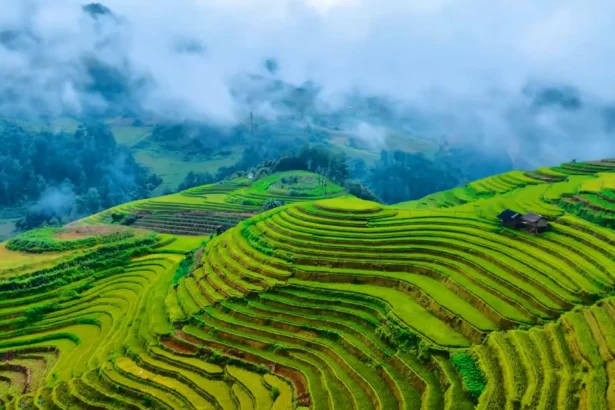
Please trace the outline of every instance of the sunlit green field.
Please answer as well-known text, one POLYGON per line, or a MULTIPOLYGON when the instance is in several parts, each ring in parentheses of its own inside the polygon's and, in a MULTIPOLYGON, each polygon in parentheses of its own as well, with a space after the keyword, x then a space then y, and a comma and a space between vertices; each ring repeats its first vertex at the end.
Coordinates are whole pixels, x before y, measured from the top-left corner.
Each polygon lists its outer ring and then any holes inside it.
POLYGON ((614 162, 596 161, 528 172, 512 171, 408 203, 388 206, 351 197, 340 187, 305 171, 276 174, 255 181, 244 179, 198 187, 174 195, 124 204, 66 227, 32 231, 0 245, 0 408, 85 409, 515 409, 614 409, 615 347, 615 235, 610 224, 615 218, 614 162), (550 229, 540 234, 501 226, 497 216, 503 209, 539 213, 547 218, 550 229))

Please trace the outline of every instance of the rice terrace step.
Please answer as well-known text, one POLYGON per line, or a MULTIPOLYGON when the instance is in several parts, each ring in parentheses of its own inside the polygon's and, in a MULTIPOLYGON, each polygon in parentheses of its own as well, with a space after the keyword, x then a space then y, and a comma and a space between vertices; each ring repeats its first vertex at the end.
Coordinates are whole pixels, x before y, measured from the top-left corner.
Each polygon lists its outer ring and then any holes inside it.
POLYGON ((0 245, 0 409, 277 409, 389 410, 394 409, 615 409, 615 231, 615 161, 603 160, 500 174, 415 201, 391 205, 360 200, 318 174, 294 171, 191 188, 181 193, 127 203, 60 228, 45 228, 26 232, 0 245), (540 229, 525 229, 522 222, 540 224, 540 229))

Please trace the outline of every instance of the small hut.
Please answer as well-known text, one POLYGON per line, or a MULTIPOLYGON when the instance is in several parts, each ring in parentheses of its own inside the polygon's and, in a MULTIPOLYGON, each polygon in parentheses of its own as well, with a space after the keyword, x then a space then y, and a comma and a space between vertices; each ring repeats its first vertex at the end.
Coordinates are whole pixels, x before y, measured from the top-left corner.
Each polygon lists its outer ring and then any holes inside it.
POLYGON ((516 228, 520 226, 522 222, 521 221, 521 214, 512 210, 506 209, 498 215, 498 219, 501 221, 502 225, 511 228, 516 228))
POLYGON ((516 229, 522 229, 532 233, 540 233, 545 232, 548 228, 548 221, 544 216, 534 213, 529 212, 523 215, 517 212, 507 209, 498 215, 498 218, 505 227, 516 229))
POLYGON ((544 216, 537 214, 529 212, 521 217, 521 222, 528 231, 532 233, 540 233, 545 232, 548 228, 548 221, 544 216))

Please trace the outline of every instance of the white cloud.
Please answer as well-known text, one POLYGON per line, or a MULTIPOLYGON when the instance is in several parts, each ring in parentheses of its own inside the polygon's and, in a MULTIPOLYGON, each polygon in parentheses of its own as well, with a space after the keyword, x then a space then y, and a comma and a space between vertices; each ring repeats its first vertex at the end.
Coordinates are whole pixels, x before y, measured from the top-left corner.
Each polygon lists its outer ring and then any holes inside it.
MULTIPOLYGON (((145 75, 153 84, 142 97, 144 106, 161 114, 178 114, 229 123, 237 119, 237 107, 228 86, 239 74, 261 72, 265 58, 276 58, 279 64, 278 78, 296 85, 312 81, 322 86, 322 94, 331 103, 340 100, 340 95, 359 90, 364 94, 383 95, 400 102, 400 112, 407 106, 431 118, 432 130, 469 139, 473 134, 496 140, 519 138, 519 127, 510 122, 511 111, 517 120, 528 117, 519 91, 529 83, 566 84, 577 88, 597 105, 615 100, 615 78, 610 71, 615 61, 612 20, 615 15, 615 3, 604 0, 581 2, 574 0, 465 1, 457 0, 283 0, 109 0, 104 2, 122 21, 100 19, 94 23, 80 12, 81 1, 0 0, 0 28, 28 30, 39 42, 16 50, 0 45, 0 83, 11 84, 23 81, 24 107, 41 98, 52 106, 63 100, 73 108, 77 102, 65 84, 72 84, 77 93, 84 78, 84 67, 76 61, 80 55, 96 55, 110 65, 121 68, 130 67, 135 76, 145 75), (177 41, 194 41, 203 45, 201 53, 179 53, 177 41), (447 119, 437 125, 436 118, 447 119)), ((572 124, 556 111, 548 124, 531 118, 532 126, 545 132, 545 145, 577 141, 562 126, 572 124)), ((576 132, 584 132, 595 141, 609 139, 597 126, 582 121, 598 120, 595 115, 582 114, 573 125, 576 132)))
POLYGON ((364 141, 372 148, 381 150, 382 149, 386 149, 386 143, 387 131, 385 127, 375 126, 365 122, 360 122, 353 131, 353 135, 354 135, 364 141))

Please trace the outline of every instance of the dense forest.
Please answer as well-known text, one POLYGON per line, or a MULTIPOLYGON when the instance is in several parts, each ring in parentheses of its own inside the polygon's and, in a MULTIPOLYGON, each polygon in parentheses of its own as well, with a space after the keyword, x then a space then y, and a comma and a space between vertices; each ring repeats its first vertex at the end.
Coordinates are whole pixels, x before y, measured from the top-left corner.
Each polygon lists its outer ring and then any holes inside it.
POLYGON ((512 169, 510 158, 494 156, 482 156, 471 149, 454 148, 431 157, 418 153, 411 153, 400 151, 381 151, 379 160, 368 166, 364 160, 348 158, 345 154, 333 151, 322 146, 306 144, 295 153, 281 154, 276 159, 269 159, 276 153, 270 149, 263 151, 255 147, 245 150, 239 161, 231 167, 221 167, 215 175, 190 172, 179 188, 180 190, 221 180, 230 177, 252 174, 255 179, 277 172, 292 170, 304 170, 318 173, 343 186, 352 194, 363 199, 374 200, 390 204, 417 199, 432 193, 462 185, 469 181, 512 169))
POLYGON ((64 222, 125 202, 149 196, 154 188, 161 184, 161 179, 136 163, 130 150, 117 144, 112 132, 103 124, 80 125, 74 133, 33 132, 7 122, 0 122, 0 132, 3 142, 0 146, 0 207, 27 206, 27 214, 18 224, 21 229, 29 229, 45 222, 52 223, 64 222))

